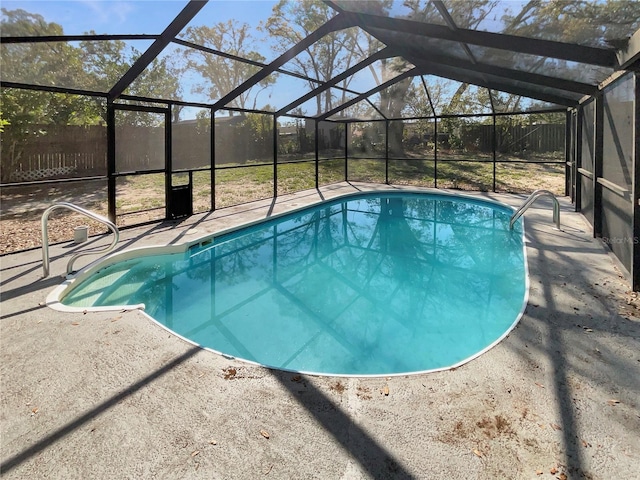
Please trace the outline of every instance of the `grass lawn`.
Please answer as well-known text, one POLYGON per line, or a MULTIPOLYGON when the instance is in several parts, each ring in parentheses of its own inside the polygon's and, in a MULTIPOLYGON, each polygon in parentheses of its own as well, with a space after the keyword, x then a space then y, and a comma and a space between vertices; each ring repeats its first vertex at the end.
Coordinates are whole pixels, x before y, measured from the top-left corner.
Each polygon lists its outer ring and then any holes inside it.
MULTIPOLYGON (((107 212, 107 185, 105 180, 53 185, 3 188, 1 195, 2 207, 0 219, 0 254, 40 245, 40 218, 44 210, 53 203, 63 201, 74 203, 106 216, 107 212)), ((165 175, 161 173, 121 177, 116 180, 116 204, 117 222, 119 226, 132 225, 165 218, 165 175)), ((240 168, 218 168, 215 172, 215 207, 220 208, 272 197, 274 193, 274 170, 272 165, 245 165, 240 168)), ((496 192, 527 193, 539 188, 545 188, 559 195, 564 195, 564 164, 498 163, 496 167, 496 192)), ((493 189, 493 164, 489 161, 471 162, 467 155, 440 153, 437 168, 437 186, 441 188, 489 191, 493 189)), ((415 158, 389 160, 388 179, 391 184, 434 187, 435 179, 434 160, 415 158)), ((277 169, 278 196, 315 187, 316 164, 312 161, 300 163, 279 163, 277 169)), ((63 211, 52 214, 49 224, 50 242, 58 242, 73 239, 73 226, 90 224, 90 235, 103 231, 102 226, 92 224, 83 217, 63 211)), ((369 159, 353 158, 347 162, 347 179, 353 181, 384 183, 387 173, 384 159, 369 159)), ((194 214, 211 210, 211 171, 193 172, 193 202, 194 214)), ((343 158, 320 160, 318 167, 319 185, 325 185, 345 180, 345 163, 343 158)), ((188 182, 187 174, 173 174, 174 186, 188 182)), ((561 159, 549 156, 531 159, 537 161, 556 161, 561 159)), ((500 160, 520 160, 513 158, 500 158, 500 160)))

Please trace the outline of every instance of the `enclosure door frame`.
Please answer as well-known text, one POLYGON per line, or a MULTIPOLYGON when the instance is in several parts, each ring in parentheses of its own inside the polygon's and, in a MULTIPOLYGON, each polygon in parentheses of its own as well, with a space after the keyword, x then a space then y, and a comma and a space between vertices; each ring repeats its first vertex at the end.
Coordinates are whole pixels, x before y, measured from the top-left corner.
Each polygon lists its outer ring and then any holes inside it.
MULTIPOLYGON (((171 149, 172 151, 171 138, 171 109, 170 105, 163 107, 156 107, 125 104, 117 104, 109 101, 107 105, 107 165, 108 199, 108 216, 111 221, 116 223, 116 180, 123 172, 116 172, 116 111, 125 111, 164 114, 164 166, 163 170, 165 178, 165 219, 169 218, 170 205, 170 201, 172 162, 171 149)), ((155 172, 153 171, 141 171, 125 172, 129 175, 141 175, 155 172)))

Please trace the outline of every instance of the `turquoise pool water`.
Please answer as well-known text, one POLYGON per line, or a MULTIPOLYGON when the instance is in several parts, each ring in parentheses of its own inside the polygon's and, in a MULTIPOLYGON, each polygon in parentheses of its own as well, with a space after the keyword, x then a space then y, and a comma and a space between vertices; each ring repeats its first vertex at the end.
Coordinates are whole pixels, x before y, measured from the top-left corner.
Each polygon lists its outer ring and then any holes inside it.
POLYGON ((510 231, 509 220, 513 210, 498 204, 443 194, 377 193, 339 199, 190 246, 184 253, 146 256, 116 263, 103 268, 72 289, 61 302, 68 306, 84 307, 145 303, 147 314, 171 330, 197 344, 225 354, 272 367, 294 371, 346 375, 389 375, 449 368, 474 357, 503 338, 517 322, 526 301, 527 279, 521 221, 510 231))

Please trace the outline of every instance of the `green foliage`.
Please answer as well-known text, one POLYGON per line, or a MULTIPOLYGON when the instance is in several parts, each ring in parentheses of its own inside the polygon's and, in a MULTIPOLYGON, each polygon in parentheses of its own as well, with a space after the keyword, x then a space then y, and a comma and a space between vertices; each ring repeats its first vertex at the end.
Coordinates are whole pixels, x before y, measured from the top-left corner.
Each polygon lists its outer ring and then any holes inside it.
MULTIPOLYGON (((350 28, 329 33, 292 59, 290 63, 290 69, 311 78, 327 81, 359 61, 371 52, 364 50, 362 45, 368 43, 359 28, 350 28)), ((278 40, 273 48, 279 55, 302 40, 329 20, 335 15, 335 11, 323 2, 318 0, 303 0, 299 1, 281 0, 273 7, 272 14, 262 26, 263 30, 273 38, 278 40)), ((320 95, 316 96, 316 112, 306 112, 318 114, 332 109, 335 104, 346 102, 346 92, 341 93, 341 98, 333 98, 331 90, 328 89, 320 95)), ((339 84, 344 88, 348 87, 350 79, 347 79, 339 84)), ((309 82, 310 89, 318 85, 314 82, 309 82)))
MULTIPOLYGON (((131 67, 141 52, 121 41, 106 41, 94 42, 82 41, 77 47, 69 42, 2 44, 3 78, 15 82, 80 89, 98 92, 108 92, 113 86, 131 67)), ((89 97, 70 94, 55 94, 34 91, 3 89, 2 95, 3 115, 16 127, 27 123, 44 125, 48 124, 89 125, 103 123, 106 119, 104 101, 89 97)), ((125 92, 132 95, 171 99, 176 97, 179 88, 177 75, 166 58, 157 58, 133 83, 125 92)), ((9 10, 2 8, 1 27, 4 35, 18 36, 31 35, 64 35, 61 25, 46 22, 42 16, 21 10, 9 10)))
MULTIPOLYGON (((121 41, 104 41, 100 42, 80 42, 79 46, 66 42, 1 44, 3 79, 20 83, 72 88, 106 93, 128 70, 141 53, 121 41)), ((26 145, 34 138, 48 135, 48 125, 103 125, 106 121, 106 106, 104 98, 13 88, 3 88, 0 95, 4 125, 0 148, 3 182, 22 158, 26 145)), ((125 93, 156 98, 174 98, 178 89, 178 79, 166 59, 156 59, 133 83, 125 93)), ((42 16, 21 10, 8 10, 3 8, 0 26, 5 36, 64 35, 62 27, 55 23, 46 22, 42 16)), ((133 125, 150 125, 154 123, 151 116, 136 116, 135 112, 122 112, 118 121, 133 125)))
MULTIPOLYGON (((230 92, 254 74, 259 71, 259 67, 195 49, 185 49, 184 54, 187 61, 186 68, 198 72, 204 82, 194 84, 191 92, 204 94, 212 101, 216 100, 230 92)), ((250 26, 245 23, 241 24, 233 19, 210 27, 204 25, 196 27, 190 27, 186 30, 185 39, 193 43, 240 57, 256 62, 264 62, 265 58, 255 50, 255 40, 250 33, 250 26)), ((235 107, 256 109, 256 104, 258 92, 252 89, 241 94, 229 104, 235 107)), ((263 90, 275 81, 272 76, 261 81, 259 85, 263 90)))

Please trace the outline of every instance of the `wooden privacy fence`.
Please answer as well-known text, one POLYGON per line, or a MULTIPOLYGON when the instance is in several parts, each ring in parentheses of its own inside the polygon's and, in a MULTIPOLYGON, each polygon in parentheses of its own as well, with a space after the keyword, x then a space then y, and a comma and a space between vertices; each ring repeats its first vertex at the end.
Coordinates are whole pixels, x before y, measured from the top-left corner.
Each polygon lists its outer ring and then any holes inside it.
MULTIPOLYGON (((43 125, 26 128, 8 125, 0 138, 1 172, 1 183, 7 183, 48 179, 102 175, 107 174, 107 139, 106 126, 43 125)), ((269 125, 261 125, 257 128, 239 118, 236 122, 216 123, 215 138, 216 165, 251 161, 270 161, 273 156, 273 136, 269 125)), ((118 126, 116 130, 116 172, 127 172, 164 169, 164 127, 118 126)), ((501 153, 546 152, 564 150, 565 126, 561 124, 519 125, 500 125, 496 125, 496 150, 501 153)), ((211 155, 210 127, 187 122, 172 125, 173 170, 208 168, 211 155)), ((493 126, 485 124, 471 125, 458 123, 440 134, 446 136, 445 142, 451 142, 456 136, 464 149, 488 152, 493 150, 493 126)), ((318 140, 322 151, 332 140, 322 128, 318 140)))
MULTIPOLYGON (((504 125, 497 122, 496 129, 496 150, 501 153, 511 153, 534 152, 538 153, 558 151, 563 151, 565 147, 565 124, 504 125)), ((479 151, 488 152, 493 151, 493 125, 465 125, 460 128, 460 135, 463 145, 470 146, 479 151)))
POLYGON ((99 126, 38 125, 26 127, 7 125, 0 138, 1 174, 3 183, 38 180, 50 178, 101 175, 106 174, 106 127, 99 126))

